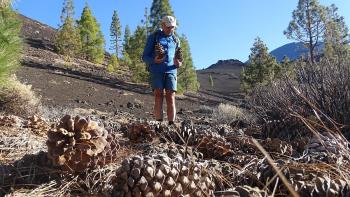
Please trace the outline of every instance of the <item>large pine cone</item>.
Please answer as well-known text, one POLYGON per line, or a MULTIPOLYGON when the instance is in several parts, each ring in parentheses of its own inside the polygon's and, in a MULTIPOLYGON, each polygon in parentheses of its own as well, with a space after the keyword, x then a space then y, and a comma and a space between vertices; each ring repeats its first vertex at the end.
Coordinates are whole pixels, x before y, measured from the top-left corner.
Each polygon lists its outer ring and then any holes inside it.
POLYGON ((155 55, 159 57, 161 59, 164 57, 165 53, 165 51, 162 45, 158 42, 155 44, 155 50, 154 48, 155 52, 155 55))
POLYGON ((316 162, 322 161, 323 162, 334 163, 338 161, 343 159, 350 160, 349 149, 349 143, 345 138, 338 134, 336 133, 325 132, 321 133, 318 133, 318 135, 311 138, 308 145, 306 145, 306 149, 307 155, 303 159, 304 161, 309 162, 309 161, 316 162))
POLYGON ((172 159, 174 159, 178 157, 180 157, 191 160, 194 159, 194 160, 203 159, 203 154, 199 152, 195 151, 194 151, 192 147, 188 146, 179 145, 174 143, 162 143, 158 144, 145 144, 145 146, 141 147, 143 151, 144 155, 150 155, 165 154, 172 159))
POLYGON ((172 142, 182 145, 186 145, 196 147, 198 151, 202 153, 205 158, 221 158, 225 156, 229 156, 232 155, 231 147, 230 143, 227 142, 225 138, 216 133, 209 131, 197 131, 194 127, 193 122, 189 120, 186 120, 181 123, 181 128, 166 128, 161 132, 166 140, 172 142))
POLYGON ((113 161, 119 146, 115 135, 110 134, 102 127, 98 126, 97 122, 77 116, 73 119, 70 115, 67 115, 62 118, 57 126, 53 125, 53 128, 48 131, 48 138, 47 142, 48 150, 48 157, 52 160, 54 165, 62 166, 64 170, 81 172, 82 171, 104 165, 113 161))
POLYGON ((275 154, 279 154, 283 155, 290 156, 293 154, 293 149, 292 145, 288 144, 288 143, 277 138, 272 138, 274 139, 267 138, 262 144, 263 147, 270 153, 275 154))
POLYGON ((163 140, 173 142, 177 144, 184 145, 189 144, 195 137, 197 130, 194 128, 193 123, 191 120, 185 120, 181 122, 181 124, 180 128, 176 127, 165 127, 161 128, 158 132, 162 134, 161 135, 163 138, 163 140))
POLYGON ((212 195, 215 185, 211 177, 206 170, 204 165, 200 163, 194 163, 187 160, 183 161, 181 158, 175 159, 171 159, 164 155, 157 155, 153 157, 147 157, 137 156, 124 160, 121 167, 117 172, 117 181, 112 193, 112 197, 127 197, 131 196, 135 197, 148 196, 181 196, 179 195, 188 196, 203 196, 212 195))
POLYGON ((182 62, 183 60, 183 55, 182 48, 178 47, 175 52, 175 58, 182 62))
POLYGON ((226 141, 226 139, 215 133, 211 132, 206 132, 204 133, 200 133, 195 136, 196 141, 193 145, 203 154, 205 158, 214 158, 219 159, 227 156, 231 156, 233 155, 233 151, 231 149, 231 144, 226 141))
POLYGON ((302 196, 349 196, 350 192, 350 187, 346 180, 341 176, 339 176, 339 170, 334 170, 340 166, 335 167, 329 164, 295 164, 288 166, 290 173, 290 181, 295 190, 302 196))
POLYGON ((141 123, 139 122, 135 122, 137 123, 132 123, 132 124, 128 126, 127 137, 133 142, 151 142, 156 136, 156 134, 153 128, 146 122, 141 123))

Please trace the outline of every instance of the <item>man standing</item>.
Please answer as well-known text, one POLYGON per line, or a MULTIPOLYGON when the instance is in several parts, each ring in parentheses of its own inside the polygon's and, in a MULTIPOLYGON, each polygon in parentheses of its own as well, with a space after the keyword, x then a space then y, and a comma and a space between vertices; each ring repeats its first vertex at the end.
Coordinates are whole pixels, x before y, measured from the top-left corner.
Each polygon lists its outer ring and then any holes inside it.
POLYGON ((175 93, 177 89, 177 68, 181 67, 182 63, 181 58, 177 57, 176 52, 180 45, 179 40, 175 37, 174 33, 176 26, 176 19, 172 16, 163 16, 161 23, 161 28, 152 34, 147 38, 147 42, 144 50, 142 58, 145 63, 149 66, 150 76, 150 81, 154 94, 155 99, 154 108, 154 114, 157 121, 163 121, 163 99, 165 93, 165 97, 167 106, 167 114, 169 125, 174 124, 175 117, 176 113, 175 102, 175 93))

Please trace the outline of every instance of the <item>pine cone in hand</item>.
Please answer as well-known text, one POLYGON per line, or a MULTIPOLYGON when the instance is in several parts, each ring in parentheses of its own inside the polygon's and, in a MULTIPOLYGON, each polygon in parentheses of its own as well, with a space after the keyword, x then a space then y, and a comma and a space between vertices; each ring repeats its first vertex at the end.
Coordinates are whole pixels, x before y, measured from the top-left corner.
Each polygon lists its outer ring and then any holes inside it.
POLYGON ((164 56, 164 54, 165 52, 163 47, 158 41, 155 45, 155 52, 156 56, 158 56, 161 60, 164 56))
POLYGON ((179 60, 181 63, 183 60, 183 55, 182 50, 179 46, 179 48, 177 48, 175 54, 175 58, 179 60))

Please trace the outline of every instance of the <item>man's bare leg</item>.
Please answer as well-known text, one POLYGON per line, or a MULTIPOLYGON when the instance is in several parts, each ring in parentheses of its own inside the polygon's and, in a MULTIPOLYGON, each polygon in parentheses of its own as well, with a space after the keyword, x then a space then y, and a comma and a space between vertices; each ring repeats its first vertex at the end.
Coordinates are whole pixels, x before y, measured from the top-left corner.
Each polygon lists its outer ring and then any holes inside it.
POLYGON ((154 113, 156 120, 161 121, 163 120, 163 106, 164 90, 162 89, 155 89, 154 92, 155 101, 154 106, 154 113))
POLYGON ((176 113, 175 100, 175 91, 171 90, 166 90, 166 95, 167 111, 167 115, 169 123, 173 123, 175 120, 176 113))

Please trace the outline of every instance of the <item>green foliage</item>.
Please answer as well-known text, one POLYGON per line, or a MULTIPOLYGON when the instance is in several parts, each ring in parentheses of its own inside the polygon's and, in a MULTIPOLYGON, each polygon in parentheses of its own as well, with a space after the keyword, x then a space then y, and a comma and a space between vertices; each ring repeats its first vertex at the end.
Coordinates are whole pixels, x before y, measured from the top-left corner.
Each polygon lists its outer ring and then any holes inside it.
POLYGON ((187 91, 198 91, 199 87, 199 83, 197 79, 197 75, 194 67, 189 44, 185 35, 183 35, 179 37, 181 45, 181 47, 183 55, 183 62, 182 66, 178 69, 178 91, 179 93, 187 91))
POLYGON ((130 57, 129 56, 127 52, 129 50, 130 46, 129 42, 130 42, 131 33, 130 29, 128 25, 126 25, 124 32, 124 36, 122 50, 122 54, 121 63, 122 61, 124 65, 130 65, 131 63, 130 57))
POLYGON ((349 30, 346 24, 345 25, 344 17, 338 15, 337 10, 338 12, 338 8, 333 4, 329 7, 327 7, 326 12, 326 29, 324 37, 325 47, 325 56, 328 58, 332 58, 338 56, 342 56, 346 54, 347 52, 346 45, 349 41, 349 30))
POLYGON ((132 70, 133 72, 132 81, 138 83, 143 83, 148 82, 149 77, 149 73, 145 68, 145 64, 142 62, 134 61, 136 62, 132 62, 132 70))
POLYGON ((318 0, 299 0, 297 8, 293 12, 293 18, 288 27, 284 32, 288 39, 293 39, 301 42, 305 44, 305 46, 309 49, 310 61, 314 62, 315 57, 314 50, 318 43, 318 42, 322 37, 325 30, 324 17, 325 8, 318 3, 318 0))
POLYGON ((21 24, 16 13, 9 7, 0 8, 0 82, 2 83, 6 82, 8 78, 15 70, 19 66, 20 54, 22 47, 22 41, 19 36, 20 32, 21 24))
POLYGON ((116 71, 119 65, 117 56, 114 54, 113 54, 110 59, 109 63, 107 67, 107 71, 110 73, 112 73, 116 71))
POLYGON ((128 59, 130 60, 129 69, 133 71, 133 80, 136 82, 147 82, 148 80, 148 72, 146 71, 146 67, 145 63, 141 60, 142 53, 146 43, 146 31, 145 27, 137 26, 137 27, 134 33, 129 39, 129 45, 125 52, 126 52, 128 59))
POLYGON ((97 63, 102 63, 104 59, 104 42, 105 44, 104 38, 100 29, 100 25, 98 23, 96 19, 92 14, 90 8, 86 5, 83 10, 80 20, 78 21, 78 25, 80 32, 80 36, 82 44, 82 48, 81 53, 87 60, 97 63))
POLYGON ((150 18, 151 28, 151 32, 153 32, 159 28, 161 23, 160 23, 163 16, 170 15, 174 16, 174 13, 169 2, 169 0, 153 0, 150 12, 150 18))
POLYGON ((209 83, 212 88, 214 87, 214 82, 211 74, 209 74, 209 83))
POLYGON ((74 23, 74 21, 71 17, 67 17, 65 20, 63 25, 59 28, 58 33, 56 38, 56 42, 55 44, 57 49, 59 53, 65 56, 73 57, 77 56, 80 52, 82 47, 79 31, 76 27, 74 23))
POLYGON ((10 6, 12 2, 12 0, 1 0, 0 3, 0 8, 6 8, 10 6))
POLYGON ((268 53, 268 49, 261 39, 259 37, 256 38, 252 48, 251 49, 251 53, 249 56, 249 62, 246 68, 244 68, 241 74, 241 81, 242 89, 247 92, 253 88, 258 85, 265 85, 272 81, 278 74, 280 70, 277 63, 275 58, 268 53))
POLYGON ((146 30, 146 36, 150 35, 151 30, 150 27, 150 15, 149 17, 147 6, 144 11, 144 19, 142 20, 141 21, 146 30))
POLYGON ((119 49, 121 38, 121 27, 120 22, 117 11, 115 10, 113 14, 112 20, 110 28, 111 44, 111 50, 115 50, 116 57, 118 57, 120 48, 119 49))

